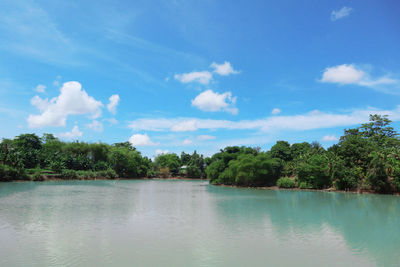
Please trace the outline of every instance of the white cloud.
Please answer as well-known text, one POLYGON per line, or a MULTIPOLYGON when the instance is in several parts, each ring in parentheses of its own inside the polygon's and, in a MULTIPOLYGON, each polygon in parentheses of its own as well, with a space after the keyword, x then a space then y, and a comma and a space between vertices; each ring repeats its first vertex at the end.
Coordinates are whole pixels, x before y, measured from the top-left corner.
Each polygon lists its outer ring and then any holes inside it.
POLYGON ((363 71, 358 69, 353 65, 343 64, 344 65, 340 65, 326 68, 323 74, 321 81, 324 82, 330 83, 349 84, 356 84, 360 82, 366 75, 367 74, 363 71))
POLYGON ((227 92, 220 94, 211 90, 206 90, 198 95, 192 102, 192 106, 196 107, 203 111, 207 111, 212 112, 220 111, 222 110, 235 115, 238 113, 238 109, 234 106, 236 102, 236 97, 232 97, 232 92, 227 92))
POLYGON ((98 132, 102 132, 103 130, 103 124, 100 122, 96 120, 95 121, 94 119, 92 123, 86 125, 86 126, 94 131, 98 132))
POLYGON ((277 108, 274 108, 271 112, 271 114, 276 115, 280 113, 281 113, 281 109, 277 108))
POLYGON ((134 134, 129 138, 129 142, 130 142, 132 146, 136 147, 137 146, 150 146, 157 145, 157 144, 151 141, 150 137, 146 134, 134 134))
POLYGON ((183 83, 197 82, 205 85, 209 83, 212 78, 212 74, 208 71, 203 71, 201 72, 194 72, 179 74, 175 74, 174 77, 177 80, 183 83))
POLYGON ((334 135, 325 135, 322 139, 322 141, 329 142, 337 141, 339 139, 334 135))
POLYGON ((116 113, 116 109, 119 103, 120 99, 119 95, 117 94, 113 95, 109 98, 110 103, 109 101, 109 104, 107 106, 108 111, 115 115, 116 113))
POLYGON ((40 93, 44 93, 46 88, 46 86, 41 84, 40 84, 36 86, 35 91, 40 93))
POLYGON ((175 124, 171 126, 171 131, 179 132, 188 131, 197 131, 196 120, 186 120, 188 121, 183 121, 179 123, 175 124))
POLYGON ((386 93, 391 93, 400 94, 400 80, 389 77, 388 75, 376 78, 371 78, 371 75, 367 72, 356 66, 352 64, 344 64, 326 68, 324 72, 320 81, 327 83, 336 83, 341 85, 350 84, 367 87, 386 93))
POLYGON ((182 143, 184 145, 188 145, 193 143, 193 141, 189 139, 185 139, 182 143))
POLYGON ((210 67, 214 68, 214 72, 218 74, 223 76, 227 76, 231 74, 237 74, 240 72, 235 70, 234 70, 230 63, 231 62, 226 61, 222 64, 218 64, 214 62, 212 63, 210 67))
POLYGON ((198 138, 197 139, 201 141, 212 140, 216 139, 216 138, 215 136, 207 135, 200 135, 196 137, 198 138))
POLYGON ((343 6, 340 10, 333 10, 331 13, 331 21, 335 21, 343 18, 349 15, 353 10, 353 8, 343 6))
POLYGON ((117 124, 118 124, 118 120, 117 120, 114 118, 107 118, 109 119, 105 119, 103 120, 109 122, 109 123, 114 125, 117 124))
POLYGON ((48 126, 65 126, 68 115, 78 115, 89 114, 92 119, 98 118, 101 114, 101 108, 103 104, 87 94, 85 90, 82 90, 82 85, 78 82, 72 81, 64 83, 60 91, 60 95, 48 101, 47 99, 42 99, 37 96, 31 99, 31 103, 39 109, 42 113, 39 115, 30 114, 27 120, 30 128, 38 128, 48 126))
POLYGON ((50 104, 48 100, 48 98, 44 99, 43 99, 36 95, 30 101, 31 105, 35 106, 40 111, 42 112, 47 109, 50 104))
POLYGON ((60 81, 62 77, 61 77, 59 74, 53 82, 53 86, 57 87, 60 86, 60 81))
POLYGON ((69 139, 78 138, 76 137, 81 137, 83 133, 79 130, 78 126, 75 125, 70 132, 61 133, 56 136, 58 136, 62 138, 69 139))
POLYGON ((166 150, 156 149, 155 154, 156 156, 161 155, 169 154, 167 153, 170 151, 166 150))
POLYGON ((327 128, 342 127, 360 124, 361 123, 368 122, 370 114, 388 115, 393 121, 400 120, 400 105, 392 110, 381 110, 372 108, 343 113, 329 113, 316 110, 303 114, 288 116, 272 116, 262 119, 234 121, 226 120, 201 119, 195 118, 178 118, 138 119, 132 122, 129 127, 136 131, 142 130, 149 131, 167 131, 171 130, 177 125, 182 125, 189 124, 194 126, 191 130, 199 129, 215 130, 219 129, 232 130, 258 130, 264 132, 272 132, 282 130, 293 130, 297 131, 327 128))

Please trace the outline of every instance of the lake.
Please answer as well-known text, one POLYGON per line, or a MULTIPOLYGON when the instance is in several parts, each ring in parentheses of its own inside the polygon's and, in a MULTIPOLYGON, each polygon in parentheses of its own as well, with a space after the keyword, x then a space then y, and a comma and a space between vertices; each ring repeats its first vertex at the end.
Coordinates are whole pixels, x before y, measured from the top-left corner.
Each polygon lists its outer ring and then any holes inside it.
POLYGON ((210 186, 207 181, 179 180, 100 180, 96 181, 67 181, 8 183, 0 183, 0 266, 400 266, 400 196, 381 195, 253 189, 210 186))

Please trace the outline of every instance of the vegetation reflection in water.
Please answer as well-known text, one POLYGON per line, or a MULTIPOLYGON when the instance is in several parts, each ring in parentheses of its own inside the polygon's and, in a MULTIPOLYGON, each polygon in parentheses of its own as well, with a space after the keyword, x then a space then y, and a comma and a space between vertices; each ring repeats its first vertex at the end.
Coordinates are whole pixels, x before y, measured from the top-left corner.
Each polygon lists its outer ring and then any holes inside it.
POLYGON ((283 191, 221 187, 213 186, 201 181, 83 181, 11 183, 0 183, 0 266, 49 266, 53 265, 86 266, 106 265, 121 266, 135 265, 192 266, 234 266, 248 264, 255 266, 275 265, 318 266, 396 266, 400 261, 399 251, 400 245, 400 198, 395 196, 296 191, 283 191))

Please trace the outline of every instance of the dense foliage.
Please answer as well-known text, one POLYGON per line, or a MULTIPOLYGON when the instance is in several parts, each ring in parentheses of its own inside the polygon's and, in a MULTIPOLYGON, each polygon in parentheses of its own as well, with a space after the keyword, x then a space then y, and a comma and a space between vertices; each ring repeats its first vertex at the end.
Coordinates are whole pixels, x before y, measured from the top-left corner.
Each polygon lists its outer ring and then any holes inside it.
POLYGON ((158 155, 154 160, 144 157, 128 142, 114 144, 75 142, 64 142, 49 134, 44 134, 41 138, 33 134, 23 134, 13 139, 3 139, 0 144, 0 181, 27 179, 40 181, 50 177, 65 179, 117 178, 172 177, 208 178, 212 184, 219 184, 256 187, 261 186, 277 186, 285 188, 324 189, 333 188, 341 190, 369 190, 382 193, 400 192, 400 140, 387 116, 371 115, 370 122, 353 129, 346 129, 339 142, 326 150, 318 142, 308 143, 307 142, 291 144, 285 141, 279 141, 268 151, 263 152, 258 148, 232 146, 224 149, 209 158, 205 158, 196 152, 189 154, 182 152, 180 156, 172 153, 158 155))
POLYGON ((23 180, 30 180, 41 181, 48 178, 71 179, 87 179, 98 178, 113 179, 118 177, 123 178, 137 178, 161 176, 166 177, 175 176, 205 178, 205 162, 203 156, 195 152, 191 155, 182 152, 181 158, 175 154, 158 155, 154 161, 141 155, 129 142, 117 143, 110 145, 103 143, 64 142, 50 134, 44 134, 41 138, 34 134, 23 134, 13 139, 3 139, 0 144, 0 181, 23 180), (183 160, 187 165, 186 172, 182 167, 183 160))
POLYGON ((208 161, 206 173, 212 184, 220 184, 244 186, 266 186, 275 185, 286 188, 294 187, 312 189, 322 189, 333 188, 341 190, 370 190, 383 193, 400 192, 400 140, 396 131, 390 126, 391 122, 387 116, 371 115, 369 123, 362 124, 359 128, 345 130, 339 142, 326 150, 318 142, 308 143, 296 143, 291 145, 285 141, 279 141, 266 152, 261 152, 257 149, 242 147, 228 147, 211 157, 208 161))

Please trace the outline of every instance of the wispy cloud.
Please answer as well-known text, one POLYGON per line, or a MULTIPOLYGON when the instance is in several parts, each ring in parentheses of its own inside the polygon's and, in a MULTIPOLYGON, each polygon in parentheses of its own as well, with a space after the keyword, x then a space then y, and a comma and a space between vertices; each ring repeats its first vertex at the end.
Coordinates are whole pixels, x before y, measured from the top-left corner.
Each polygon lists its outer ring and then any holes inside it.
POLYGON ((93 120, 92 123, 86 125, 86 127, 87 127, 93 130, 94 131, 98 132, 102 132, 103 130, 103 124, 100 122, 96 120, 93 120))
POLYGON ((333 10, 331 13, 331 21, 335 21, 343 18, 350 15, 351 12, 353 12, 353 8, 347 7, 345 6, 338 10, 333 10))
POLYGON ((274 108, 271 112, 271 114, 276 115, 280 113, 281 113, 281 109, 277 108, 274 108))
POLYGON ((386 93, 400 94, 400 80, 392 77, 388 74, 384 76, 378 77, 374 77, 368 72, 353 64, 344 64, 326 68, 323 73, 322 77, 319 81, 326 83, 334 83, 342 85, 346 85, 350 84, 367 87, 386 93))
POLYGON ((233 74, 237 74, 240 72, 235 70, 234 70, 230 63, 231 62, 226 61, 222 64, 218 64, 214 62, 209 66, 214 69, 213 72, 207 71, 209 70, 201 71, 195 71, 187 73, 177 74, 174 75, 174 78, 179 81, 183 83, 186 83, 197 82, 204 85, 208 85, 213 78, 213 73, 215 73, 222 76, 227 76, 233 74))
POLYGON ((201 72, 194 72, 179 74, 175 74, 174 77, 177 80, 183 83, 186 83, 197 82, 201 84, 206 85, 210 82, 212 78, 212 74, 208 71, 203 71, 201 72))
POLYGON ((333 142, 338 140, 338 138, 334 135, 327 135, 323 136, 321 140, 325 142, 333 142))
POLYGON ((35 91, 39 93, 44 93, 46 88, 46 86, 41 84, 40 84, 35 87, 35 91))
POLYGON ((136 131, 144 130, 149 131, 194 131, 202 129, 211 130, 216 130, 220 129, 229 130, 253 130, 262 132, 291 131, 297 131, 352 126, 369 121, 369 114, 387 114, 393 120, 400 120, 400 106, 398 106, 392 110, 381 110, 373 108, 358 110, 346 113, 329 113, 316 110, 303 114, 288 116, 273 116, 261 119, 232 121, 230 120, 222 120, 191 118, 161 118, 153 119, 143 118, 132 121, 129 125, 130 128, 136 131))
POLYGON ((0 11, 0 29, 3 35, 0 49, 5 50, 33 58, 43 62, 54 64, 78 64, 78 60, 71 55, 75 53, 76 46, 73 43, 64 33, 60 31, 58 27, 53 21, 45 10, 32 1, 26 0, 20 1, 9 1, 9 4, 3 5, 0 11))
POLYGON ((200 135, 196 137, 198 138, 197 139, 200 141, 213 140, 217 138, 215 136, 207 135, 200 135))

